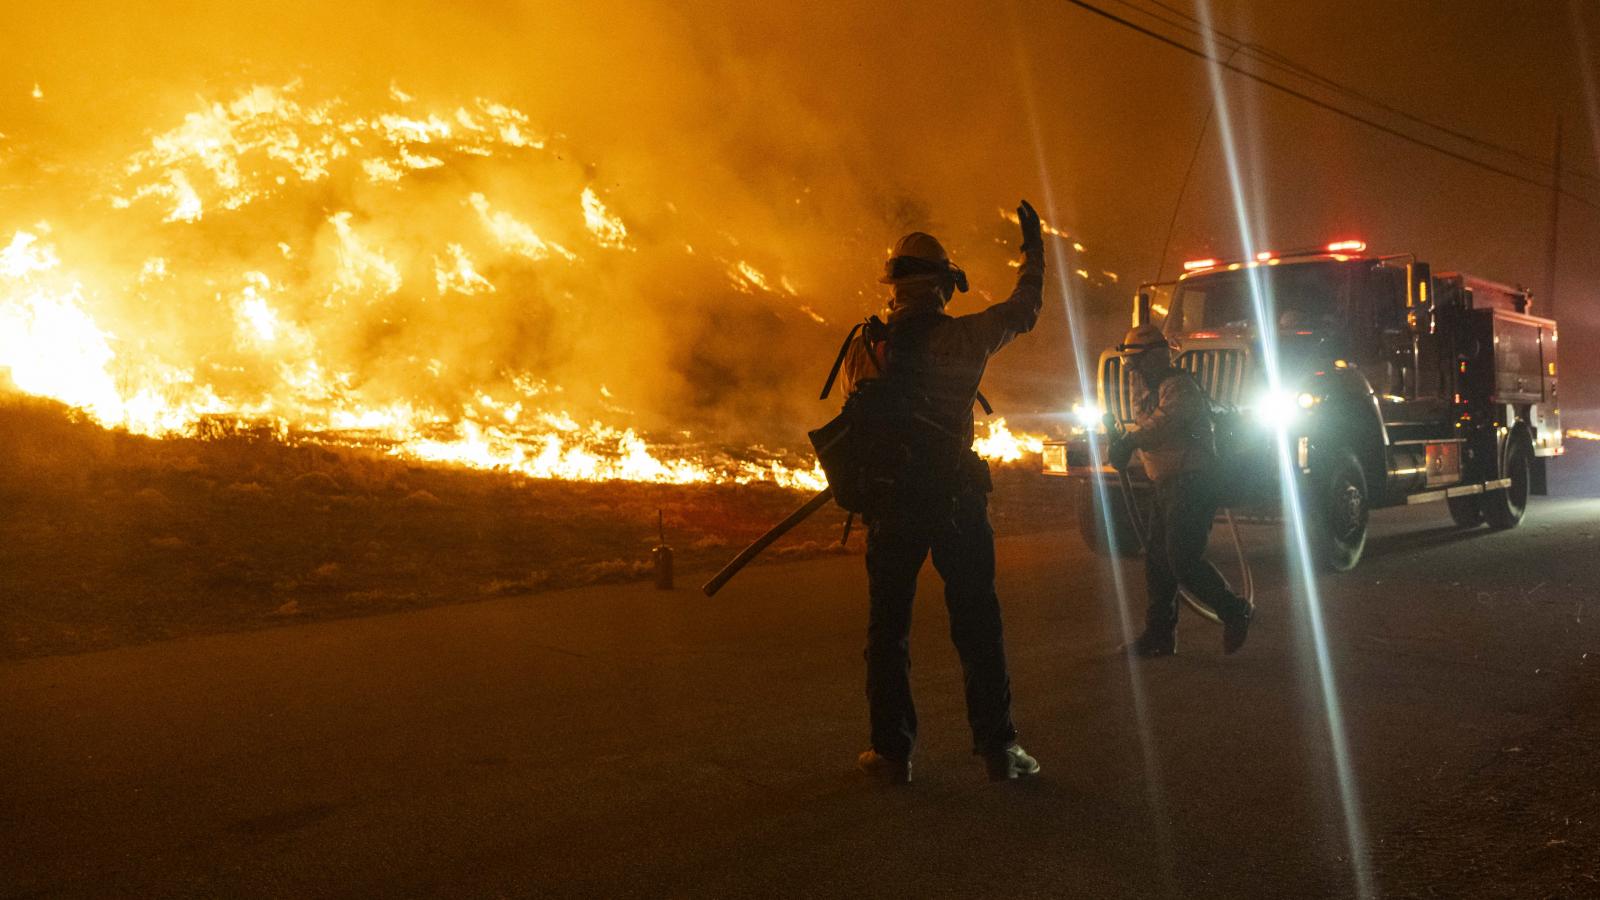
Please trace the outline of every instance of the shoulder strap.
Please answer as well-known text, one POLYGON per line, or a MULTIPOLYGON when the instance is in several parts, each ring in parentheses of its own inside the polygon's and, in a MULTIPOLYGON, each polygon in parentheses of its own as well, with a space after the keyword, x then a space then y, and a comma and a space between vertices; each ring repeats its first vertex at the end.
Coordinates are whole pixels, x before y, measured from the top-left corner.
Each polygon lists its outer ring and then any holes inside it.
POLYGON ((862 329, 867 326, 868 322, 864 321, 855 325, 848 333, 842 344, 825 382, 819 399, 826 400, 829 395, 853 340, 862 329))

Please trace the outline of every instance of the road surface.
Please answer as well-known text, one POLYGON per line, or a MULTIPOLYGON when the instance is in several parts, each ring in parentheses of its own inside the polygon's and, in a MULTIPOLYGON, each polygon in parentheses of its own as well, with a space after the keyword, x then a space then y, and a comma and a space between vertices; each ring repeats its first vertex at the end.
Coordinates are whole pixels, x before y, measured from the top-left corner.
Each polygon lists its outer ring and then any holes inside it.
POLYGON ((912 787, 869 784, 852 770, 866 737, 863 679, 864 582, 859 555, 751 568, 713 601, 686 583, 668 594, 644 584, 586 589, 0 665, 0 896, 828 896, 1341 897, 1355 894, 1348 808, 1379 887, 1421 891, 1386 863, 1431 825, 1418 817, 1469 786, 1481 767, 1569 711, 1584 655, 1600 652, 1600 499, 1538 499, 1522 529, 1456 533, 1440 508, 1380 512, 1368 558, 1355 573, 1320 580, 1320 598, 1354 793, 1344 803, 1307 604, 1290 596, 1274 526, 1246 528, 1258 571, 1260 620, 1239 656, 1222 657, 1216 627, 1185 614, 1178 657, 1132 665, 1116 650, 1124 638, 1112 570, 1065 531, 1002 540, 1000 584, 1022 742, 1044 765, 1033 781, 990 785, 968 747, 957 668, 935 579, 928 571, 915 620, 913 676, 924 730, 912 787))

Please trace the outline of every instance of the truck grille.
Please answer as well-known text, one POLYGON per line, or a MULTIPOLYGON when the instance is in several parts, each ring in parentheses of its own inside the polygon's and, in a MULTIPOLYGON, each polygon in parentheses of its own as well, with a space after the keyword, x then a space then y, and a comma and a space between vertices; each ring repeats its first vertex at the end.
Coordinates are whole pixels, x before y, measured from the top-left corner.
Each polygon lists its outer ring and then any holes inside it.
POLYGON ((1132 401, 1131 374, 1124 370, 1122 357, 1110 355, 1103 360, 1102 366, 1100 390, 1104 410, 1114 416, 1117 422, 1124 423, 1131 421, 1133 405, 1132 401))
POLYGON ((1243 351, 1234 349, 1198 349, 1181 353, 1175 364, 1192 374, 1213 401, 1222 404, 1239 405, 1243 391, 1246 372, 1246 356, 1243 351))
MULTIPOLYGON (((1240 403, 1246 375, 1246 353, 1235 349, 1198 349, 1183 352, 1176 361, 1177 366, 1191 373, 1214 402, 1235 405, 1240 403)), ((1104 409, 1115 416, 1118 422, 1126 423, 1133 419, 1133 392, 1130 373, 1124 370, 1122 357, 1107 355, 1102 362, 1100 393, 1104 409)))

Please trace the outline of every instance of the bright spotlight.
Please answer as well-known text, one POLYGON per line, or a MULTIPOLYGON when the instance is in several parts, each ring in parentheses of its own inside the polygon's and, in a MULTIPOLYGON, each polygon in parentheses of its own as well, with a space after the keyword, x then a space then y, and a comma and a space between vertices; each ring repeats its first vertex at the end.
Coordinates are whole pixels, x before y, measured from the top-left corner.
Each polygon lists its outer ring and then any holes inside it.
POLYGON ((1075 423, 1080 427, 1086 430, 1094 430, 1101 427, 1104 411, 1098 404, 1091 402, 1086 403, 1074 403, 1071 409, 1071 415, 1075 423))
POLYGON ((1268 390, 1262 392, 1249 407, 1259 422, 1268 427, 1285 427, 1313 408, 1318 402, 1316 395, 1306 391, 1297 392, 1285 390, 1268 390))

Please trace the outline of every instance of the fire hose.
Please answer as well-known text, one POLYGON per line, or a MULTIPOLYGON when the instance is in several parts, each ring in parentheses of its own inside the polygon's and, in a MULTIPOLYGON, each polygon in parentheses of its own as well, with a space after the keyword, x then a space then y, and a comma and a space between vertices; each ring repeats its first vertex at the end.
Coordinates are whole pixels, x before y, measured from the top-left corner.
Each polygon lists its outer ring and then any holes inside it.
MULTIPOLYGON (((1137 506, 1130 477, 1124 468, 1116 468, 1119 479, 1120 491, 1141 550, 1148 554, 1150 537, 1146 531, 1146 525, 1137 506)), ((1223 507, 1221 511, 1226 521, 1234 547, 1236 558, 1242 574, 1245 601, 1253 606, 1255 601, 1253 574, 1248 564, 1239 531, 1230 508, 1223 507)), ((1178 593, 1188 606, 1203 617, 1218 625, 1222 621, 1215 612, 1197 598, 1186 588, 1180 585, 1178 593)), ((1103 420, 1109 434, 1120 436, 1123 430, 1113 416, 1107 412, 1103 420)))

